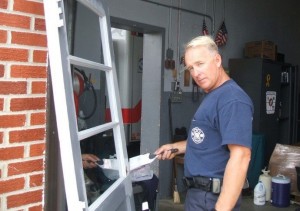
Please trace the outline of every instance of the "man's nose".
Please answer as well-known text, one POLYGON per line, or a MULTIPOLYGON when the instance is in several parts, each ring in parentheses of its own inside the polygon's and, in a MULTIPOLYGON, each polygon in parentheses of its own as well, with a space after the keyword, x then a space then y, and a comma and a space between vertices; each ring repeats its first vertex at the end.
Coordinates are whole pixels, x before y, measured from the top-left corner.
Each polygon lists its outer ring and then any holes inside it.
POLYGON ((194 75, 197 75, 201 73, 201 71, 199 67, 194 67, 193 70, 192 70, 194 75))

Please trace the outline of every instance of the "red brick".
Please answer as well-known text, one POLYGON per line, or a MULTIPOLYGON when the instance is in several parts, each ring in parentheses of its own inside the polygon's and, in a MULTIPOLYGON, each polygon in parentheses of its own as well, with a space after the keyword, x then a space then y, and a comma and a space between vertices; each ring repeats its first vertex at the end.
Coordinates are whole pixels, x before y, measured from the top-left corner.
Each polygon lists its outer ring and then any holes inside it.
POLYGON ((20 146, 16 147, 0 148, 0 160, 10 160, 14 159, 23 158, 24 156, 24 148, 23 146, 20 146))
POLYGON ((12 44, 16 44, 34 46, 47 47, 47 40, 46 35, 42 34, 38 34, 25 32, 12 32, 12 44))
POLYGON ((17 11, 33 14, 40 15, 44 15, 44 13, 43 2, 35 2, 27 0, 14 0, 14 10, 17 11))
POLYGON ((4 105, 4 99, 2 98, 0 98, 0 111, 3 111, 4 105))
POLYGON ((37 129, 32 129, 16 131, 10 131, 9 134, 9 142, 12 143, 29 142, 31 141, 44 140, 45 136, 45 129, 43 128, 39 128, 37 129))
POLYGON ((39 18, 35 18, 35 24, 34 29, 38 31, 45 31, 46 30, 45 21, 44 19, 39 18))
POLYGON ((0 30, 0 43, 6 43, 7 41, 7 32, 3 30, 0 30))
POLYGON ((7 9, 8 4, 8 0, 1 0, 0 3, 0 8, 5 9, 7 9))
POLYGON ((5 61, 20 61, 27 62, 28 60, 28 50, 24 49, 6 48, 2 48, 1 46, 0 51, 0 60, 5 61))
POLYGON ((36 175, 31 175, 30 178, 30 187, 35 187, 42 186, 43 184, 43 174, 40 174, 36 175))
POLYGON ((30 17, 19 15, 12 14, 8 13, 1 13, 0 11, 0 25, 14 27, 28 29, 30 28, 30 17))
POLYGON ((30 206, 29 211, 42 211, 43 209, 42 205, 38 205, 36 206, 31 207, 30 206))
POLYGON ((3 132, 0 132, 0 144, 4 143, 3 142, 3 132))
POLYGON ((47 51, 38 50, 34 50, 33 53, 33 62, 42 63, 46 63, 47 61, 47 51))
POLYGON ((10 107, 11 111, 19 111, 34 110, 38 110, 45 109, 46 105, 46 99, 43 97, 39 97, 41 98, 15 98, 11 99, 11 102, 10 107))
POLYGON ((5 73, 4 65, 0 64, 0 77, 4 77, 4 71, 5 73))
POLYGON ((0 194, 11 192, 22 189, 24 189, 25 181, 25 179, 23 178, 18 178, 14 179, 4 180, 0 181, 0 194))
POLYGON ((40 112, 42 113, 35 113, 31 114, 31 118, 30 125, 44 125, 46 122, 46 113, 44 112, 40 112))
POLYGON ((43 155, 44 153, 45 148, 45 144, 43 143, 41 144, 34 144, 30 146, 30 157, 39 156, 43 155))
POLYGON ((1 115, 0 118, 0 128, 6 128, 17 127, 21 127, 25 125, 25 122, 26 118, 25 114, 20 114, 18 115, 1 115))
POLYGON ((46 71, 46 67, 38 66, 32 66, 16 65, 12 65, 11 68, 11 77, 16 78, 46 78, 47 76, 46 71))
POLYGON ((9 94, 26 94, 27 92, 27 82, 23 81, 16 82, 6 81, 2 81, 0 84, 0 94, 6 95, 9 94))
POLYGON ((19 175, 19 174, 30 173, 40 171, 44 170, 43 169, 43 159, 37 159, 39 160, 23 161, 16 163, 10 163, 8 166, 8 176, 19 175))
POLYGON ((35 82, 32 82, 32 94, 45 94, 46 92, 46 82, 37 81, 33 81, 35 82))
POLYGON ((21 206, 33 203, 37 203, 42 201, 42 195, 43 191, 41 190, 35 190, 37 191, 32 191, 20 194, 13 195, 9 196, 7 196, 7 208, 12 208, 21 206))

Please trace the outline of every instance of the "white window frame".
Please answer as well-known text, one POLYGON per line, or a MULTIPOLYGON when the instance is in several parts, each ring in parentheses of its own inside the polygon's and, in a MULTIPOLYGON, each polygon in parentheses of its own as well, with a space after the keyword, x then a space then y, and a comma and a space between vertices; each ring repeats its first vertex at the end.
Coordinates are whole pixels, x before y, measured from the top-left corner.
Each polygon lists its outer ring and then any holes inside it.
POLYGON ((47 32, 49 59, 49 63, 51 71, 51 77, 53 84, 54 101, 60 149, 63 171, 63 175, 65 187, 68 209, 73 211, 82 210, 135 210, 131 180, 129 173, 129 167, 123 123, 121 112, 119 92, 118 87, 112 47, 111 29, 107 6, 104 1, 90 0, 77 0, 99 16, 99 25, 101 33, 101 41, 103 52, 104 63, 102 64, 74 56, 69 54, 63 3, 61 0, 44 0, 45 17, 47 32), (108 130, 112 130, 114 138, 119 170, 119 179, 110 186, 92 205, 88 206, 82 164, 80 142, 79 141, 108 130), (76 65, 105 72, 107 87, 107 91, 111 114, 111 122, 96 126, 79 132, 77 126, 76 114, 73 96, 71 69, 71 65, 76 65))

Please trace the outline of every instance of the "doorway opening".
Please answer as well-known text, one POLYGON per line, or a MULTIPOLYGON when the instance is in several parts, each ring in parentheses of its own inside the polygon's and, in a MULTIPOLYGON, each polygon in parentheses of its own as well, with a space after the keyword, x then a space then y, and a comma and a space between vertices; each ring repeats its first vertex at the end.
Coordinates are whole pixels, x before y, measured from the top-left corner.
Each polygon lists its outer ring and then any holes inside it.
MULTIPOLYGON (((141 154, 145 152, 153 151, 159 146, 160 134, 160 115, 162 87, 164 40, 165 29, 159 27, 113 17, 111 17, 111 23, 112 29, 116 32, 123 33, 127 35, 130 44, 126 46, 129 50, 129 54, 124 51, 126 49, 118 49, 119 45, 116 46, 114 41, 114 48, 120 93, 121 103, 122 109, 126 108, 126 103, 131 106, 127 112, 131 114, 132 122, 124 122, 126 136, 128 145, 137 145, 133 143, 139 141, 141 154), (140 120, 137 115, 137 110, 141 109, 139 114, 140 116, 140 120), (121 72, 129 66, 129 71, 121 72), (122 59, 118 54, 123 51, 122 56, 122 59), (129 61, 129 64, 125 62, 123 61, 129 61), (128 66, 124 68, 124 64, 128 66)), ((113 38, 114 40, 114 33, 112 33, 113 38)), ((124 109, 123 112, 123 119, 124 117, 124 109)))
POLYGON ((111 29, 112 35, 113 45, 115 57, 116 71, 117 71, 118 81, 122 111, 125 133, 127 144, 133 144, 133 142, 140 142, 141 126, 141 116, 142 94, 142 85, 143 63, 143 33, 133 32, 123 29, 113 28, 111 29))

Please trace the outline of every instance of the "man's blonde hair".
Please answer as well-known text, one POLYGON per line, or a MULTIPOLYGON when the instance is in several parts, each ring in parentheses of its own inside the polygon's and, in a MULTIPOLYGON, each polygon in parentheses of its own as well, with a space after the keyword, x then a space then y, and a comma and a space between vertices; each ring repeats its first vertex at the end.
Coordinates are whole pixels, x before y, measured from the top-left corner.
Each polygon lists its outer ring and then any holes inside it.
POLYGON ((185 47, 185 51, 190 48, 201 46, 207 47, 211 52, 219 53, 218 52, 218 47, 211 36, 199 36, 194 38, 189 42, 187 43, 185 47))

